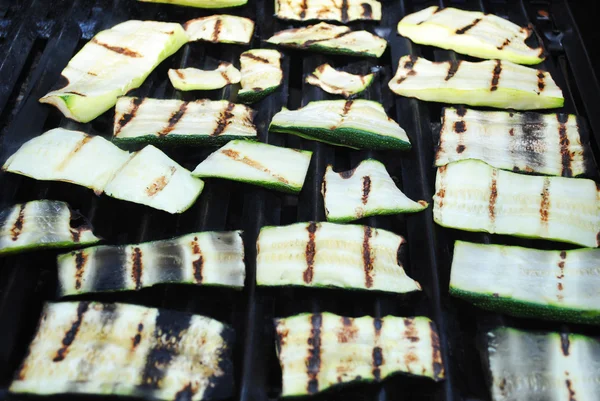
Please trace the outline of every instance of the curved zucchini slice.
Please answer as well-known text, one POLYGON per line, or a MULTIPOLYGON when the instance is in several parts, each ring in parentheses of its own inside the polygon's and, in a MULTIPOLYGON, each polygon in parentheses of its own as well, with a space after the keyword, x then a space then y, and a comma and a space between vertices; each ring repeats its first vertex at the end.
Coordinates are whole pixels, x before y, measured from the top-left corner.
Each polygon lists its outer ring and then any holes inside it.
POLYGON ((432 62, 423 58, 411 56, 403 56, 399 61, 397 73, 389 83, 390 89, 396 94, 428 101, 495 107, 497 108, 523 110, 556 108, 564 106, 564 98, 561 91, 548 72, 523 66, 506 61, 492 60, 477 62, 458 61, 432 62))
POLYGON ((137 0, 143 2, 160 3, 169 4, 192 7, 209 9, 218 8, 224 8, 235 7, 247 4, 248 0, 137 0))
POLYGON ((434 219, 440 225, 464 230, 513 235, 521 237, 550 239, 590 247, 600 246, 600 191, 593 180, 557 177, 547 177, 523 175, 496 169, 480 161, 468 160, 449 164, 438 169, 434 199, 434 219))
POLYGON ((292 193, 300 192, 304 183, 312 155, 311 151, 291 149, 250 141, 235 140, 230 142, 210 155, 196 167, 192 174, 197 177, 221 178, 253 184, 280 191, 292 193))
POLYGON ((334 94, 339 94, 347 98, 363 91, 370 86, 374 78, 375 74, 361 75, 356 75, 341 71, 336 70, 328 64, 324 64, 316 68, 313 73, 307 76, 305 82, 312 85, 317 86, 329 93, 334 94))
POLYGON ((580 134, 585 128, 584 122, 574 115, 562 114, 515 113, 511 112, 489 112, 463 109, 446 108, 443 113, 439 144, 437 149, 435 165, 442 166, 455 161, 470 159, 478 159, 500 169, 569 177, 581 175, 593 169, 593 162, 589 155, 589 146, 583 145, 580 134))
POLYGON ((338 173, 334 172, 332 165, 328 166, 325 173, 321 190, 324 200, 327 221, 343 223, 371 216, 418 212, 427 208, 428 203, 423 200, 416 202, 411 200, 398 188, 382 162, 371 159, 367 159, 351 170, 338 173))
POLYGON ((40 102, 54 105, 68 118, 85 123, 94 119, 115 105, 117 98, 140 86, 151 72, 165 59, 174 53, 189 40, 181 24, 150 21, 138 21, 132 20, 120 24, 99 33, 74 56, 62 72, 58 87, 41 98, 40 102))
POLYGON ((381 3, 376 0, 346 0, 342 1, 328 0, 275 0, 275 14, 277 18, 288 20, 306 21, 315 20, 323 20, 336 21, 344 23, 359 20, 371 20, 380 21, 382 16, 381 3))
POLYGON ((544 49, 540 46, 534 49, 526 44, 526 40, 533 33, 533 29, 526 27, 521 27, 507 20, 491 14, 485 14, 481 12, 467 11, 450 7, 441 9, 437 6, 433 6, 406 16, 398 23, 398 33, 410 39, 415 43, 434 46, 479 58, 488 59, 501 59, 520 64, 537 64, 544 60, 544 49))
POLYGON ((407 293, 421 290, 419 283, 408 277, 398 259, 400 248, 405 242, 404 238, 389 231, 358 225, 345 225, 322 222, 304 222, 280 227, 262 227, 257 242, 258 251, 256 269, 257 285, 265 286, 335 287, 362 290, 371 290, 398 293, 407 293))
POLYGON ((269 49, 255 49, 244 52, 240 55, 241 73, 241 89, 238 93, 238 101, 242 103, 250 104, 261 100, 276 90, 281 84, 283 77, 281 66, 281 53, 275 50, 269 49))
POLYGON ((378 318, 367 316, 357 318, 343 317, 331 313, 311 314, 306 313, 286 318, 275 319, 276 335, 276 348, 282 371, 283 380, 282 397, 290 396, 311 395, 340 384, 363 381, 370 382, 379 382, 392 374, 401 373, 425 377, 438 381, 443 380, 445 375, 436 325, 429 318, 422 316, 408 318, 389 316, 378 318))
POLYGON ((367 31, 351 31, 349 27, 329 24, 323 22, 318 24, 305 27, 288 29, 278 32, 273 36, 267 40, 267 42, 285 47, 319 52, 327 54, 339 54, 348 56, 371 57, 381 57, 387 46, 386 40, 367 31))
POLYGON ((185 25, 185 29, 190 41, 206 41, 216 43, 248 44, 251 40, 254 29, 254 22, 247 18, 230 15, 213 15, 199 18, 188 21, 185 25))
POLYGON ((214 70, 202 70, 194 68, 176 69, 169 69, 168 76, 173 86, 177 89, 182 91, 201 90, 213 90, 222 88, 230 84, 240 83, 241 77, 241 72, 230 63, 223 62, 214 70))
POLYGON ((141 398, 149 400, 209 400, 232 396, 233 382, 232 352, 234 333, 230 327, 218 321, 204 316, 127 304, 106 304, 95 302, 64 302, 46 304, 35 335, 26 357, 9 389, 10 393, 43 395, 68 394, 116 395, 141 398))
POLYGON ((257 135, 256 127, 253 123, 254 111, 246 106, 234 104, 225 100, 213 101, 206 99, 188 102, 174 99, 160 99, 121 97, 117 103, 115 113, 113 137, 113 142, 117 144, 154 144, 159 145, 165 143, 196 145, 216 145, 223 144, 233 139, 255 139, 257 135))
POLYGON ((269 127, 270 131, 290 134, 313 140, 356 149, 398 149, 403 150, 410 149, 411 145, 407 134, 395 121, 388 117, 382 105, 374 101, 358 99, 352 100, 314 101, 300 109, 292 111, 285 108, 274 116, 269 127))

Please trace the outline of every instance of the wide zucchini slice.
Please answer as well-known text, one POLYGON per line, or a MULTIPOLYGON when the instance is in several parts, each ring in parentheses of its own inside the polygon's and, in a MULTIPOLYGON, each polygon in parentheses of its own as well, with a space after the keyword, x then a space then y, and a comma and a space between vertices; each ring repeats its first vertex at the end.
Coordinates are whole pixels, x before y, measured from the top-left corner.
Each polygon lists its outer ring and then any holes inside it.
POLYGON ((269 127, 270 131, 290 134, 313 140, 356 149, 398 149, 403 150, 410 149, 411 145, 407 134, 395 121, 388 117, 382 105, 374 101, 358 99, 352 100, 314 101, 300 109, 291 111, 284 108, 274 116, 269 127))
POLYGON ((443 380, 445 376, 444 367, 441 355, 439 338, 435 324, 429 318, 422 316, 408 318, 391 316, 376 318, 366 316, 357 318, 345 317, 326 312, 318 314, 302 314, 286 318, 275 319, 276 335, 276 348, 282 371, 282 397, 290 396, 311 395, 340 384, 363 381, 378 382, 393 374, 402 373, 429 378, 438 381, 443 380))
POLYGON ((347 98, 363 91, 370 86, 374 78, 375 74, 359 75, 352 74, 345 72, 336 70, 328 64, 322 64, 311 74, 306 77, 305 82, 318 87, 331 94, 339 94, 347 98))
POLYGON ((208 400, 230 397, 233 392, 233 369, 231 356, 235 332, 228 326, 208 317, 173 311, 126 304, 106 304, 94 302, 65 302, 46 304, 35 335, 28 352, 9 389, 10 393, 43 395, 66 394, 115 395, 141 398, 149 400, 208 400))
POLYGON ((439 47, 475 57, 487 59, 501 59, 520 64, 537 64, 544 60, 544 50, 541 46, 533 48, 526 44, 526 40, 532 35, 533 29, 529 27, 522 27, 500 17, 490 14, 485 14, 481 12, 467 11, 449 7, 442 9, 437 6, 432 6, 415 13, 405 16, 398 24, 398 33, 410 39, 416 43, 439 47))
POLYGON ((222 88, 230 84, 240 83, 241 77, 241 72, 230 63, 223 62, 214 70, 202 70, 194 68, 176 69, 169 69, 168 74, 169 79, 175 88, 182 91, 201 90, 213 90, 222 88))
POLYGON ((490 112, 467 109, 446 108, 443 113, 439 144, 436 155, 435 166, 442 166, 455 161, 470 159, 478 159, 500 169, 569 177, 581 175, 593 169, 589 146, 583 144, 580 134, 585 128, 584 122, 574 115, 562 114, 540 114, 532 112, 520 113, 498 111, 490 112))
POLYGON ((196 167, 192 174, 197 177, 220 178, 248 183, 284 192, 297 193, 301 191, 306 177, 312 155, 311 151, 284 148, 252 141, 235 140, 230 142, 210 155, 196 167))
POLYGON ((279 51, 270 49, 254 49, 245 52, 240 55, 241 73, 241 89, 238 93, 238 101, 247 104, 256 102, 261 100, 276 90, 281 84, 283 77, 281 66, 281 59, 282 55, 279 51))
POLYGON ((246 106, 234 104, 225 100, 213 101, 205 99, 188 102, 174 99, 161 99, 122 97, 117 103, 115 112, 113 140, 116 144, 144 144, 148 143, 159 145, 165 143, 197 145, 216 145, 223 144, 233 139, 255 139, 257 135, 256 127, 253 123, 254 111, 246 106))
POLYGON ((275 0, 275 13, 276 17, 286 20, 308 21, 313 20, 325 20, 336 21, 345 23, 358 20, 373 20, 380 21, 382 16, 381 3, 376 0, 346 0, 342 1, 330 0, 275 0))
POLYGON ((209 9, 218 8, 222 8, 235 7, 247 4, 248 0, 137 0, 142 2, 161 3, 192 7, 209 9))
POLYGON ((40 99, 40 102, 54 105, 67 117, 80 122, 89 122, 115 105, 117 98, 140 86, 151 72, 165 59, 174 53, 189 40, 181 24, 150 21, 140 21, 130 20, 99 33, 74 56, 63 71, 56 88, 40 99))
POLYGON ((548 72, 523 66, 506 61, 492 60, 477 62, 458 61, 432 62, 424 58, 404 55, 399 61, 397 73, 389 83, 390 89, 398 95, 417 98, 421 100, 478 106, 487 106, 506 109, 524 110, 557 108, 564 106, 564 98, 561 91, 548 72))
POLYGON ((362 290, 369 290, 399 293, 407 293, 421 290, 419 283, 408 277, 398 258, 401 246, 405 243, 404 238, 389 231, 360 225, 345 225, 323 222, 303 222, 286 226, 276 227, 262 227, 257 242, 256 280, 258 285, 265 286, 335 287, 362 290))
POLYGON ((210 15, 212 16, 202 17, 188 21, 185 25, 185 29, 190 41, 206 41, 216 43, 248 44, 251 40, 254 29, 254 22, 247 18, 230 15, 210 15))
POLYGON ((435 221, 442 226, 471 231, 479 231, 531 238, 542 238, 571 243, 587 247, 600 247, 600 191, 594 181, 586 179, 522 175, 497 169, 477 160, 465 160, 438 168, 433 212, 435 221))

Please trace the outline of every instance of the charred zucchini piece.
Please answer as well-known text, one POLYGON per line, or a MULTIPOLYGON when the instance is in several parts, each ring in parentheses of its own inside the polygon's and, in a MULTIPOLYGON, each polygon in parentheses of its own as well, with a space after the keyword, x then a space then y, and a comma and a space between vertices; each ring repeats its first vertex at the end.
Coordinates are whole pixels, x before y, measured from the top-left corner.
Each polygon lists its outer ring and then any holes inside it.
POLYGON ((44 395, 67 394, 118 395, 153 400, 208 400, 230 397, 233 392, 233 369, 231 355, 235 333, 229 326, 208 317, 173 311, 126 304, 106 304, 94 302, 65 302, 46 304, 35 335, 27 354, 9 389, 11 393, 44 395))
POLYGON ((339 94, 347 98, 363 91, 371 85, 375 74, 361 75, 356 75, 341 71, 336 70, 328 64, 324 64, 316 68, 313 73, 307 76, 305 82, 318 87, 331 94, 339 94))
POLYGON ((187 42, 187 35, 180 24, 150 21, 138 21, 132 20, 120 24, 99 33, 74 56, 62 72, 57 88, 41 98, 40 102, 56 106, 66 117, 81 122, 89 122, 115 105, 117 98, 140 86, 151 72, 165 59, 174 53, 187 42))
POLYGON ((238 93, 238 101, 242 103, 251 104, 261 100, 276 90, 281 84, 283 77, 281 66, 281 53, 275 50, 269 49, 254 49, 242 53, 240 57, 241 69, 241 89, 238 93))
POLYGON ((311 20, 325 20, 336 21, 345 23, 358 20, 373 20, 380 21, 382 15, 380 2, 376 0, 346 0, 342 1, 330 0, 275 0, 275 13, 276 17, 286 20, 308 21, 311 20))
POLYGON ((199 18, 188 21, 185 25, 185 29, 190 41, 206 41, 216 43, 228 43, 247 44, 250 42, 254 29, 254 22, 247 18, 230 15, 213 15, 199 18))
POLYGON ((224 8, 235 7, 247 4, 248 0, 137 0, 142 2, 161 3, 192 7, 209 9, 218 8, 224 8))
POLYGON ((194 68, 176 69, 169 69, 168 76, 173 86, 177 89, 182 91, 201 90, 213 90, 222 88, 230 84, 239 83, 241 78, 240 71, 230 63, 223 62, 214 70, 202 70, 194 68))

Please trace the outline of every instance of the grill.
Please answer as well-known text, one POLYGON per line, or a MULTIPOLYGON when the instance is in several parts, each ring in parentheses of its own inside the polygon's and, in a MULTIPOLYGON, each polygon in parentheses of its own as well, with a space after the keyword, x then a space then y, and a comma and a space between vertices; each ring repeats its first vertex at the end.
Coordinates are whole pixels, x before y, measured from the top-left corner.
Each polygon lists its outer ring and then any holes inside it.
MULTIPOLYGON (((416 215, 368 218, 361 222, 403 235, 408 241, 402 255, 407 273, 423 285, 423 294, 409 297, 348 291, 299 288, 256 288, 255 283, 255 243, 259 227, 325 219, 320 187, 326 166, 333 163, 335 170, 350 169, 369 156, 382 161, 401 188, 411 199, 431 199, 434 189, 433 151, 440 125, 441 105, 394 96, 386 87, 402 55, 411 54, 437 61, 465 58, 454 53, 412 43, 396 34, 396 25, 403 15, 431 5, 451 6, 494 13, 522 25, 532 22, 550 55, 540 67, 549 71, 565 94, 565 112, 587 116, 591 132, 600 132, 600 118, 594 109, 599 103, 600 89, 569 4, 564 1, 443 0, 437 1, 384 0, 382 23, 352 23, 353 29, 367 29, 389 40, 388 51, 378 60, 329 56, 285 50, 282 62, 284 77, 281 89, 253 107, 259 112, 255 120, 261 141, 277 145, 312 150, 314 154, 304 189, 298 197, 229 181, 209 180, 198 202, 182 215, 171 215, 136 204, 95 196, 91 190, 63 183, 38 182, 21 176, 0 174, 0 207, 36 199, 64 200, 91 220, 96 233, 112 244, 124 244, 161 239, 194 231, 243 229, 246 248, 247 282, 243 291, 189 286, 161 285, 134 293, 100 294, 77 297, 108 302, 123 302, 181 310, 213 317, 233 326, 237 335, 234 357, 236 386, 234 399, 246 401, 276 399, 281 389, 281 373, 275 353, 273 318, 305 312, 330 311, 344 316, 427 315, 438 324, 448 379, 437 384, 425 379, 396 376, 379 384, 353 385, 333 390, 314 399, 365 400, 485 400, 490 398, 478 350, 484 331, 496 324, 579 332, 590 335, 600 335, 599 328, 509 318, 480 310, 447 295, 453 241, 459 239, 489 243, 515 244, 546 249, 569 249, 565 245, 450 230, 434 225, 431 208, 416 215), (381 102, 389 114, 407 131, 414 147, 409 153, 353 151, 266 131, 272 116, 284 106, 294 110, 312 100, 335 98, 303 82, 303 77, 325 62, 362 73, 375 68, 379 75, 363 97, 381 102)), ((88 124, 79 124, 65 118, 55 109, 38 103, 38 99, 52 88, 69 59, 94 33, 131 18, 181 22, 218 12, 122 0, 33 0, 14 3, 0 0, 0 41, 4 59, 0 65, 0 117, 2 162, 27 140, 57 126, 110 137, 112 132, 112 110, 88 124)), ((57 299, 56 252, 47 251, 0 258, 0 399, 7 397, 7 389, 33 335, 43 303, 57 299)), ((221 60, 239 65, 239 55, 248 47, 192 42, 159 66, 133 95, 190 100, 199 98, 232 99, 231 88, 199 93, 177 93, 168 82, 167 69, 184 67, 215 68, 221 60)), ((258 23, 251 47, 257 48, 275 32, 294 25, 274 18, 273 0, 254 0, 242 8, 222 11, 251 18, 258 23)), ((213 150, 209 149, 167 147, 165 152, 190 171, 213 150)), ((593 153, 599 158, 598 140, 590 134, 593 153)))

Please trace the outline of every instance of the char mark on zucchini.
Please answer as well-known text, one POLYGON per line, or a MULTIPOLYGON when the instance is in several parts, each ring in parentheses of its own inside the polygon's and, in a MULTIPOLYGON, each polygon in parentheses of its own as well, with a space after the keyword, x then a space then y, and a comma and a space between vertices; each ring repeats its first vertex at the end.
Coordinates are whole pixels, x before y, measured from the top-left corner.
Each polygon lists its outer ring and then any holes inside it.
POLYGON ((123 55, 126 56, 134 58, 138 58, 143 57, 140 53, 130 49, 118 46, 115 46, 111 45, 101 42, 95 38, 92 41, 92 42, 107 49, 112 51, 123 55))
POLYGON ((62 341, 62 345, 57 351, 55 357, 51 360, 54 362, 59 362, 64 360, 68 352, 69 348, 75 339, 79 331, 84 315, 87 311, 89 307, 89 302, 82 302, 78 304, 76 319, 72 324, 68 331, 64 335, 62 341))
POLYGON ((81 284, 83 273, 84 275, 85 266, 87 261, 87 257, 83 252, 79 251, 80 252, 76 252, 75 261, 75 267, 76 271, 75 278, 75 289, 78 290, 81 288, 81 284))
POLYGON ((76 154, 78 152, 82 149, 84 145, 90 141, 93 137, 88 135, 87 135, 81 139, 75 146, 65 157, 58 166, 56 170, 62 170, 66 168, 67 167, 69 163, 76 154))
POLYGON ((319 386, 318 377, 321 367, 321 338, 322 314, 313 314, 311 317, 311 335, 308 341, 309 349, 309 355, 306 364, 308 376, 309 378, 307 390, 307 394, 313 394, 319 392, 319 386))
POLYGON ((371 252, 371 246, 370 241, 373 233, 371 227, 365 226, 364 229, 364 235, 362 248, 363 263, 364 267, 365 279, 365 287, 370 289, 373 285, 373 280, 372 273, 374 268, 373 263, 373 256, 371 252))
POLYGON ((538 79, 538 88, 540 92, 544 90, 545 86, 545 81, 544 83, 545 76, 544 72, 540 70, 537 75, 538 79))
POLYGON ((17 241, 23 229, 25 213, 26 203, 24 203, 20 205, 19 209, 18 216, 10 231, 11 233, 11 237, 12 241, 17 241))
POLYGON ((441 351, 439 336, 437 332, 436 327, 433 321, 429 322, 431 332, 430 330, 432 349, 433 375, 433 379, 437 381, 443 379, 445 376, 445 371, 442 358, 441 351))
POLYGON ((114 135, 116 136, 137 114, 139 108, 145 99, 140 97, 132 98, 132 104, 133 106, 129 112, 123 114, 117 123, 116 126, 114 135))
POLYGON ((215 129, 211 135, 215 137, 223 133, 224 131, 230 123, 230 120, 235 116, 232 112, 235 106, 235 103, 229 103, 224 111, 220 115, 215 129))
POLYGON ((222 23, 222 19, 218 18, 215 23, 214 28, 211 39, 214 42, 218 42, 221 30, 222 23))
POLYGON ((381 381, 381 372, 380 365, 381 367, 384 363, 383 351, 382 351, 381 347, 374 347, 372 353, 372 362, 373 368, 372 373, 375 381, 381 381))
POLYGON ((240 57, 244 57, 249 58, 255 61, 266 64, 270 64, 270 62, 267 58, 259 56, 256 55, 251 52, 244 52, 242 56, 240 57))
POLYGON ((358 333, 358 328, 354 324, 353 319, 346 317, 342 317, 342 327, 338 334, 338 343, 346 343, 354 340, 358 333))
POLYGON ((165 127, 162 131, 157 134, 160 136, 165 136, 174 130, 177 124, 187 111, 188 106, 188 102, 182 102, 178 110, 173 113, 170 117, 168 121, 167 127, 165 127))
POLYGON ((455 75, 459 68, 461 63, 461 60, 450 60, 449 65, 448 72, 445 78, 445 82, 451 79, 455 75))
POLYGON ((301 19, 304 19, 306 15, 307 7, 308 9, 308 3, 307 5, 308 0, 302 0, 301 4, 300 5, 300 11, 299 15, 301 19))
POLYGON ((496 60, 496 65, 494 68, 491 83, 490 91, 497 91, 499 82, 502 71, 502 65, 500 60, 496 60))
POLYGON ((415 326, 413 321, 410 319, 406 318, 405 320, 404 318, 404 327, 405 325, 404 337, 413 343, 419 342, 420 338, 418 335, 418 331, 415 326))
POLYGON ((453 124, 453 130, 458 134, 464 133, 466 130, 466 122, 464 121, 458 121, 453 124))
POLYGON ((455 33, 458 35, 461 35, 466 33, 467 32, 479 23, 482 19, 483 18, 478 18, 474 20, 469 24, 461 28, 457 29, 455 33))
POLYGON ((368 201, 370 192, 371 190, 371 179, 369 176, 366 176, 362 177, 362 184, 363 182, 362 189, 362 205, 366 205, 368 201))
POLYGON ((143 270, 142 257, 142 253, 139 247, 134 247, 132 254, 132 278, 134 285, 134 290, 138 290, 142 288, 142 278, 143 270))
POLYGON ((308 234, 308 241, 306 246, 305 255, 307 265, 306 269, 303 274, 304 282, 308 284, 312 283, 313 278, 314 274, 314 265, 316 253, 316 249, 315 234, 317 230, 317 226, 316 222, 310 222, 307 228, 308 234))
POLYGON ((132 348, 134 349, 138 346, 141 341, 141 337, 144 327, 143 323, 139 323, 137 328, 137 332, 133 338, 132 341, 132 348))
POLYGON ((146 192, 148 196, 153 197, 158 193, 164 190, 164 189, 168 184, 173 176, 176 172, 176 169, 173 167, 171 167, 169 176, 164 175, 159 177, 154 181, 146 188, 146 192))
POLYGON ((549 219, 550 207, 550 180, 547 176, 544 180, 543 187, 541 195, 540 210, 540 215, 542 223, 547 225, 549 219))
POLYGON ((280 175, 274 173, 264 166, 259 162, 251 159, 245 156, 241 156, 239 152, 231 149, 226 149, 221 152, 228 157, 236 161, 239 161, 253 168, 261 171, 266 173, 270 175, 278 181, 285 184, 289 184, 289 181, 284 177, 280 175))
POLYGON ((495 213, 496 201, 498 196, 497 183, 497 170, 494 170, 492 174, 492 178, 491 182, 489 200, 488 205, 489 217, 493 225, 495 222, 495 213))
POLYGON ((498 50, 502 50, 503 49, 507 46, 510 45, 511 41, 510 38, 507 38, 501 45, 497 47, 498 50))
POLYGON ((560 148, 562 166, 562 170, 561 175, 565 177, 573 177, 572 161, 572 157, 571 153, 569 149, 570 143, 569 139, 567 135, 567 129, 566 124, 569 118, 568 114, 558 113, 557 116, 557 120, 559 124, 559 130, 558 128, 560 148))

